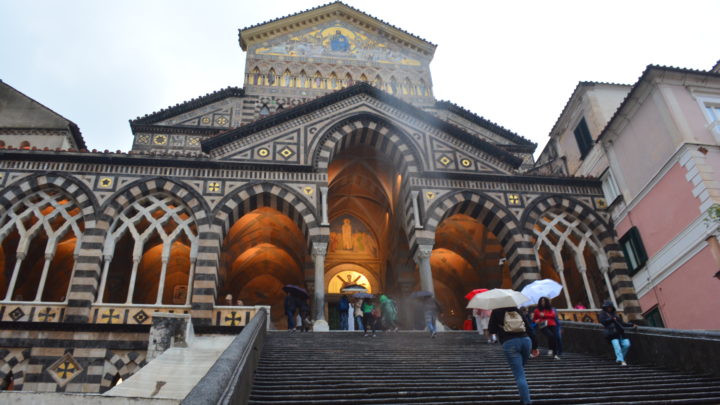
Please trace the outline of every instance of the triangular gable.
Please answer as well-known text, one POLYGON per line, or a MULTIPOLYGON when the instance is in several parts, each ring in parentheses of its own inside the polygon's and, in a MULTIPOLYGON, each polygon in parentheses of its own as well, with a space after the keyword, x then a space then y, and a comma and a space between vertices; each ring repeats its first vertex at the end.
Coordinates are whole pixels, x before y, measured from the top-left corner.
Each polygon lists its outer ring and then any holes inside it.
POLYGON ((434 54, 436 45, 385 22, 340 2, 335 2, 252 26, 239 30, 239 41, 242 49, 247 51, 248 46, 273 39, 302 29, 306 26, 313 25, 334 19, 339 19, 353 24, 364 29, 368 33, 377 33, 388 39, 394 43, 413 50, 431 59, 434 54))
MULTIPOLYGON (((430 130, 418 129, 412 132, 414 137, 421 132, 434 132, 444 135, 445 139, 435 137, 424 140, 416 139, 424 150, 429 151, 425 156, 427 168, 431 170, 448 171, 501 173, 520 166, 522 161, 511 154, 483 140, 441 120, 433 115, 365 83, 361 83, 319 98, 209 139, 202 141, 203 151, 212 155, 216 158, 233 160, 308 165, 308 161, 303 159, 303 154, 312 148, 309 141, 299 139, 307 134, 298 132, 298 128, 279 131, 273 129, 288 127, 286 123, 296 118, 310 114, 328 106, 359 95, 369 96, 377 104, 387 105, 400 112, 409 115, 424 126, 430 126, 430 130)), ((378 115, 385 114, 378 108, 378 115)), ((401 120, 389 117, 393 120, 401 120)))
POLYGON ((25 129, 60 130, 69 131, 75 144, 78 149, 84 149, 86 146, 79 129, 77 125, 54 111, 0 80, 0 127, 4 128, 25 129))

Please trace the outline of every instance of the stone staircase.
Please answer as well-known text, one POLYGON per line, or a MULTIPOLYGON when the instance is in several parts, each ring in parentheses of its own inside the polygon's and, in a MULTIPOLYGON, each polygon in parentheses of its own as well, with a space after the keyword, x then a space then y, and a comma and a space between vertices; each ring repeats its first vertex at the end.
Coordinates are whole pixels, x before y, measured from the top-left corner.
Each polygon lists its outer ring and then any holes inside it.
MULTIPOLYGON (((363 337, 360 332, 296 333, 284 332, 269 332, 257 369, 249 404, 478 404, 519 404, 519 398, 514 380, 499 345, 488 345, 476 333, 462 332, 441 333, 433 340, 425 332, 378 333, 377 338, 363 337)), ((544 356, 529 361, 526 371, 534 404, 720 404, 720 379, 665 370, 643 365, 619 366, 609 359, 566 352, 560 361, 544 356)))

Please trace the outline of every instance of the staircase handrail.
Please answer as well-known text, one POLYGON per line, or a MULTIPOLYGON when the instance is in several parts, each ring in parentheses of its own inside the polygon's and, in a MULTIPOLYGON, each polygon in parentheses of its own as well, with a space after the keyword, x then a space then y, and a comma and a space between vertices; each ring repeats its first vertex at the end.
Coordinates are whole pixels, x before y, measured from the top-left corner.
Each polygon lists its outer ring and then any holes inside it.
MULTIPOLYGON (((720 331, 698 330, 683 330, 642 326, 638 326, 637 329, 625 329, 625 335, 632 342, 628 357, 628 362, 651 364, 666 368, 706 374, 720 376, 720 331)), ((612 350, 610 344, 605 338, 603 332, 604 327, 596 323, 590 323, 563 321, 562 325, 563 343, 565 351, 592 354, 612 357, 612 350)))
POLYGON ((261 308, 235 339, 230 344, 206 374, 182 401, 180 405, 244 405, 248 402, 254 374, 265 339, 268 314, 266 308, 261 308))

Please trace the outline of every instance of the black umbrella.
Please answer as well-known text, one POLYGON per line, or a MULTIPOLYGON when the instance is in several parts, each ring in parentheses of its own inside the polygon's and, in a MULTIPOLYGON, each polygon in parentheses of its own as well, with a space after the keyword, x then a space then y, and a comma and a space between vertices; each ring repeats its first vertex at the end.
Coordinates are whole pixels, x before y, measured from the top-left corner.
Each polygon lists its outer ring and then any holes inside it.
POLYGON ((431 292, 423 290, 419 290, 421 291, 416 291, 410 294, 410 297, 413 298, 419 299, 421 298, 432 297, 433 295, 431 292))
POLYGON ((308 292, 303 288, 295 285, 288 284, 283 287, 283 290, 288 293, 298 296, 302 298, 308 298, 309 296, 308 292))

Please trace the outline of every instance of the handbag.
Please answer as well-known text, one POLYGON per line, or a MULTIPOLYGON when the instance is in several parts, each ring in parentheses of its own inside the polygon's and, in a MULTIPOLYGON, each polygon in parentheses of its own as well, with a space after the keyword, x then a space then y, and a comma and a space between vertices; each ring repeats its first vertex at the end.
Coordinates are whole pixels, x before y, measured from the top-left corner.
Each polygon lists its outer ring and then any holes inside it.
POLYGON ((546 320, 544 320, 538 323, 538 327, 539 329, 543 329, 547 327, 548 325, 548 321, 546 320))

